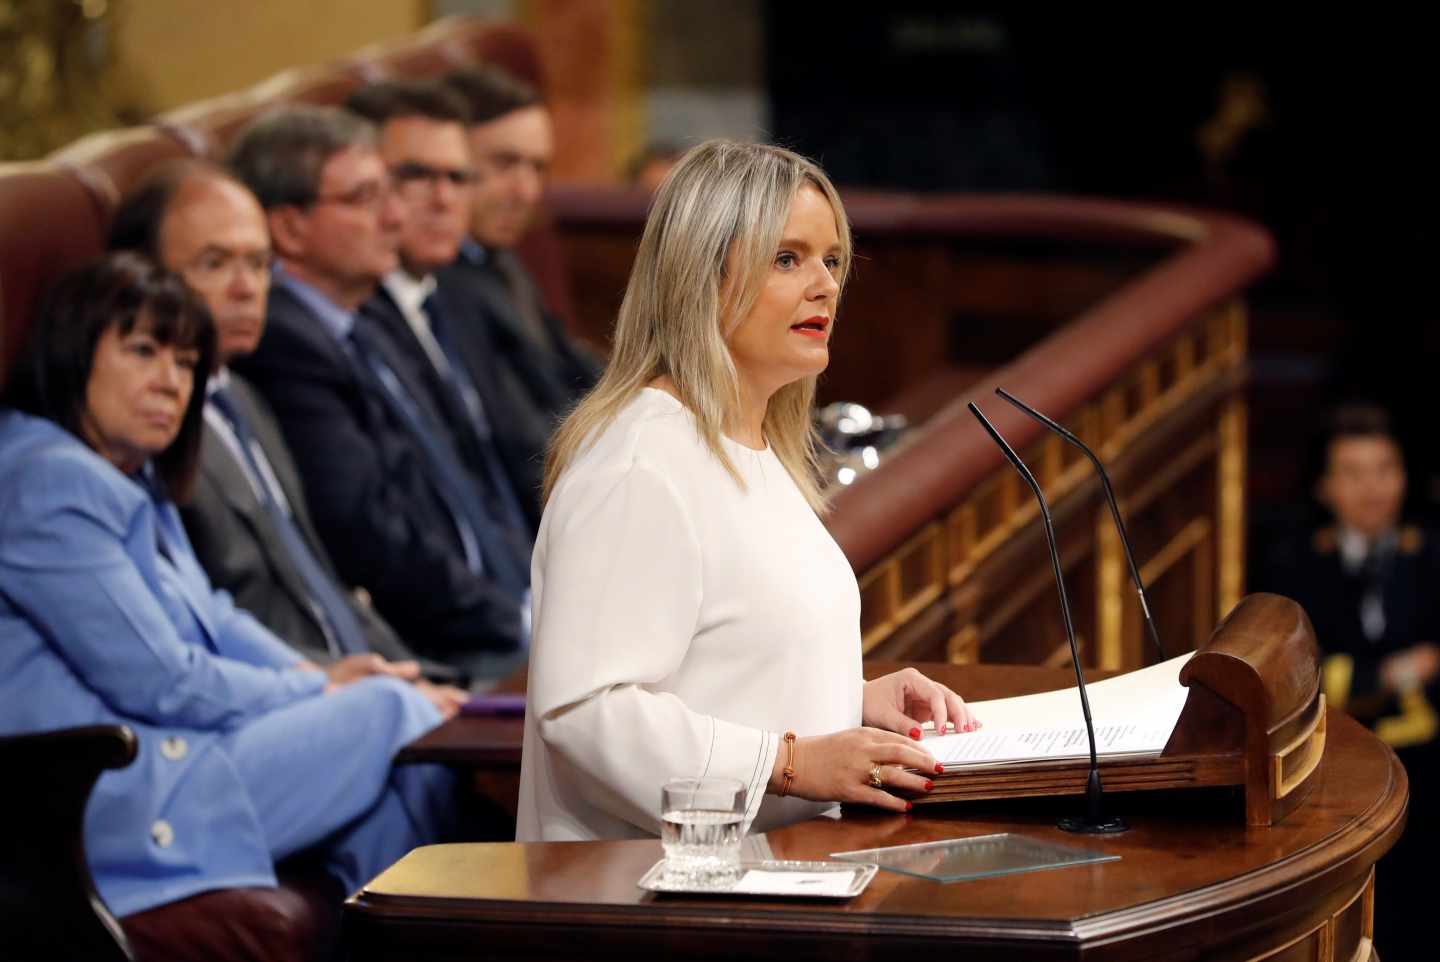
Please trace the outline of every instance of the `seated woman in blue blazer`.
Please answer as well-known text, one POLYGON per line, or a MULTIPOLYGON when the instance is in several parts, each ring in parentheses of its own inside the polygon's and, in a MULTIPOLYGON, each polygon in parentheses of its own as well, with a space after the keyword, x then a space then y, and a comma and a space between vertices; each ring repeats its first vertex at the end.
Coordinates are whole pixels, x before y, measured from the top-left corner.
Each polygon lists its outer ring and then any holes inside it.
POLYGON ((139 755, 129 767, 101 776, 85 813, 85 848, 96 886, 114 914, 123 916, 215 888, 275 885, 274 862, 313 849, 350 892, 417 845, 437 840, 453 815, 452 778, 436 766, 391 766, 395 751, 437 724, 441 716, 417 689, 396 677, 358 675, 353 661, 324 672, 308 664, 210 584, 191 551, 170 494, 183 497, 195 472, 201 431, 204 376, 215 354, 214 329, 206 308, 181 282, 136 254, 114 254, 63 279, 37 323, 30 351, 14 374, 0 416, 0 735, 109 723, 128 724, 139 737, 139 755))

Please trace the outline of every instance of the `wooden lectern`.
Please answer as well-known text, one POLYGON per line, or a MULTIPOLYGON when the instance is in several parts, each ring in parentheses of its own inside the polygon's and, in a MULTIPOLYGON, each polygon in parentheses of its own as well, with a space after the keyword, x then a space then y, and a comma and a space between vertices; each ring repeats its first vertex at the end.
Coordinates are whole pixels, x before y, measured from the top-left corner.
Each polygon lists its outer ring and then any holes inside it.
MULTIPOLYGON (((447 845, 419 848, 352 897, 346 906, 347 944, 357 962, 458 962, 462 960, 687 959, 792 962, 851 959, 1079 960, 1083 962, 1166 960, 1374 962, 1375 864, 1404 828, 1408 792, 1405 772, 1392 751, 1351 718, 1330 709, 1322 767, 1299 779, 1313 753, 1304 739, 1309 674, 1291 688, 1244 687, 1265 665, 1293 663, 1264 656, 1271 643, 1292 637, 1278 626, 1298 627, 1302 642, 1310 636, 1302 615, 1283 599, 1260 596, 1244 602, 1203 654, 1219 668, 1196 661, 1187 714, 1208 697, 1219 738, 1201 751, 1168 753, 1200 759, 1235 785, 1246 785, 1248 745, 1259 744, 1267 762, 1253 771, 1265 787, 1279 768, 1277 808, 1262 807, 1284 821, 1272 828, 1252 828, 1206 792, 1136 793, 1123 806, 1130 832, 1080 839, 1055 827, 1055 815, 1070 799, 927 807, 903 816, 847 807, 839 820, 816 818, 767 834, 765 842, 776 859, 826 859, 834 852, 1015 832, 1036 839, 1103 850, 1120 860, 949 884, 881 871, 864 893, 850 900, 660 896, 637 889, 636 882, 663 854, 658 840, 447 845), (1287 690, 1294 696, 1266 709, 1263 699, 1287 690), (1248 666, 1231 678, 1229 660, 1248 666), (1246 719, 1257 720, 1247 739, 1246 719)), ((1029 666, 928 664, 917 668, 975 700, 1061 690, 1074 681, 1070 671, 1029 666)), ((456 759, 457 745, 435 743, 425 750, 456 759)), ((871 678, 898 667, 866 663, 871 678)))
MULTIPOLYGON (((1246 597, 1216 629, 1209 642, 1186 663, 1178 678, 1190 691, 1175 730, 1161 755, 1147 759, 1100 760, 1101 770, 1107 792, 1243 785, 1247 825, 1266 826, 1279 822, 1308 796, 1321 770, 1326 736, 1325 698, 1321 691, 1318 649, 1310 621, 1299 604, 1277 595, 1259 594, 1246 597)), ((936 778, 934 792, 912 798, 916 805, 972 800, 1084 793, 1089 760, 1026 762, 993 769, 956 768, 936 778)))

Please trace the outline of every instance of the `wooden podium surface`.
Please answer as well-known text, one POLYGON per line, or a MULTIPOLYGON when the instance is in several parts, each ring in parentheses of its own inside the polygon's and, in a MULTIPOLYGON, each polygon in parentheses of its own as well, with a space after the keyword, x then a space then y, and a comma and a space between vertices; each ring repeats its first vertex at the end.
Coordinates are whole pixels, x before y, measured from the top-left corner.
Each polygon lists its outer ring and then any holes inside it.
MULTIPOLYGON (((1380 957, 1370 947, 1374 863, 1396 841, 1404 825, 1407 797, 1406 775, 1393 753, 1353 719, 1331 712, 1323 775, 1308 799, 1278 826, 1247 829, 1241 792, 1231 789, 1136 793, 1112 798, 1111 807, 1130 819, 1132 830, 1119 836, 1083 838, 1059 832, 1053 818, 1079 808, 1077 797, 1017 800, 920 809, 906 817, 849 809, 840 820, 819 819, 770 833, 766 838, 776 858, 821 858, 838 851, 1010 831, 1118 854, 1118 861, 943 885, 881 871, 863 894, 846 902, 739 898, 705 899, 650 895, 634 883, 662 854, 657 840, 592 843, 516 843, 438 846, 416 850, 347 902, 348 939, 356 959, 848 959, 915 958, 942 950, 967 959, 1169 959, 1362 960, 1380 957)), ((1001 688, 1006 693, 1035 688, 1042 670, 987 666, 934 672, 973 697, 993 697, 1002 672, 1026 676, 1025 683, 1001 688)), ((1062 687, 1066 672, 1050 672, 1050 687, 1062 687)))

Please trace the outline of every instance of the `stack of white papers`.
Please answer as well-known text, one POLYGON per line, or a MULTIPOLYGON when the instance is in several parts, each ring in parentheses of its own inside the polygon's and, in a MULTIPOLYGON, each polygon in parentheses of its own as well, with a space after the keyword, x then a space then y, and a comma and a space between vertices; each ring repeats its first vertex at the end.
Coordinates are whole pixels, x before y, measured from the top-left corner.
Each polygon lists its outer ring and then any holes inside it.
MULTIPOLYGON (((935 735, 932 729, 923 744, 946 769, 1089 757, 1089 747, 1078 689, 1069 689, 969 704, 983 727, 973 732, 935 735)), ((1139 757, 1159 754, 1170 739, 1189 691, 1178 683, 1178 674, 1193 652, 1156 665, 1089 685, 1087 690, 1095 729, 1097 754, 1109 757, 1139 757)))

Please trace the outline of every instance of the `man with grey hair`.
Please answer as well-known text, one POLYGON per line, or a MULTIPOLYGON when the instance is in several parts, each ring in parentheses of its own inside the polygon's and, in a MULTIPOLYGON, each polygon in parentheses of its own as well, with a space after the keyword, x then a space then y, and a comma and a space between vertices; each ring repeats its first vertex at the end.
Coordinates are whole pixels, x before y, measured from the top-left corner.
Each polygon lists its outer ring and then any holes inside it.
POLYGON ((528 572, 505 532, 494 524, 425 385, 416 383, 394 344, 372 325, 357 322, 357 310, 374 293, 380 278, 395 268, 404 214, 368 122, 336 108, 294 106, 264 115, 243 132, 232 150, 231 167, 258 198, 266 214, 276 261, 264 335, 256 352, 235 365, 270 401, 300 471, 317 527, 347 583, 367 590, 379 610, 418 651, 482 676, 497 652, 516 652, 528 640, 528 572))

